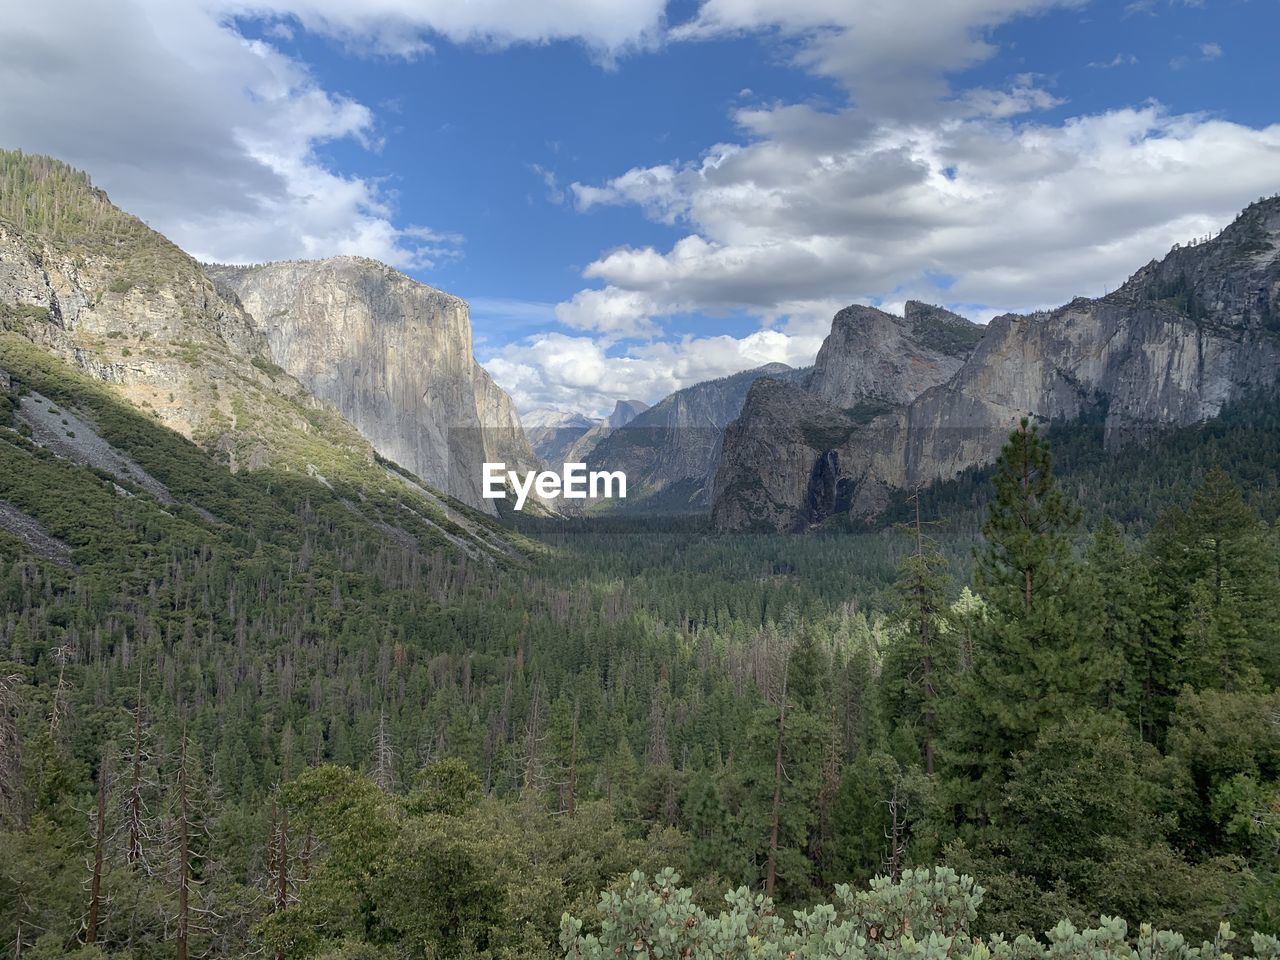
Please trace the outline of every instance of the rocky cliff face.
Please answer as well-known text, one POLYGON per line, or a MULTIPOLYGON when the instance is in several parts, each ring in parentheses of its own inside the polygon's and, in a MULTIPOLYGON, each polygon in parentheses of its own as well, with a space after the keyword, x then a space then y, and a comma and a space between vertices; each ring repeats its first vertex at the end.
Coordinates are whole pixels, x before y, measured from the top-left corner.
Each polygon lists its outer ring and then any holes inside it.
POLYGON ((569 412, 548 408, 538 408, 525 414, 521 419, 526 435, 535 453, 546 463, 559 463, 568 462, 568 454, 574 443, 599 422, 576 412, 569 412))
MULTIPOLYGON (((761 523, 777 529, 799 529, 839 512, 872 513, 883 506, 891 490, 949 477, 969 466, 992 461, 1021 416, 1046 421, 1106 409, 1105 440, 1110 447, 1141 442, 1153 432, 1214 417, 1225 403, 1253 389, 1275 386, 1280 377, 1280 198, 1255 203, 1214 240, 1178 249, 1142 268, 1119 290, 1098 300, 1078 299, 1052 312, 994 318, 970 356, 947 378, 884 408, 847 408, 850 391, 890 398, 904 382, 902 364, 877 364, 889 377, 890 387, 875 387, 854 354, 829 352, 825 394, 811 385, 804 403, 757 385, 738 422, 726 433, 713 516, 719 527, 734 530, 761 523), (793 441, 762 448, 754 436, 764 429, 793 441), (801 412, 787 415, 788 402, 801 412)), ((832 329, 839 342, 852 342, 845 333, 832 329)))
POLYGON ((739 416, 751 385, 764 376, 792 383, 807 379, 810 369, 797 371, 779 362, 716 380, 699 383, 668 396, 601 441, 587 458, 591 469, 624 470, 630 486, 629 498, 623 507, 656 508, 674 511, 705 510, 710 506, 712 482, 718 466, 724 428, 739 416))
POLYGON ((234 469, 272 466, 325 473, 372 466, 372 450, 347 423, 313 398, 299 382, 271 362, 265 341, 239 303, 220 295, 198 264, 167 240, 115 206, 79 172, 48 158, 7 154, 21 176, 0 182, 0 325, 100 380, 165 425, 211 449, 234 469))
POLYGON ((836 314, 831 329, 818 354, 809 385, 810 392, 843 410, 867 403, 903 404, 954 375, 982 335, 982 328, 946 310, 911 301, 906 304, 904 317, 897 317, 872 307, 853 305, 836 314))
MULTIPOLYGON (((570 445, 563 462, 586 462, 597 445, 616 430, 628 424, 648 408, 641 400, 618 400, 609 416, 598 422, 570 445)), ((552 467, 559 466, 552 461, 552 467)))
POLYGON ((206 268, 222 289, 233 292, 262 330, 274 361, 345 415, 382 455, 466 503, 492 511, 492 502, 481 498, 483 462, 504 460, 511 469, 530 469, 536 462, 510 399, 473 359, 467 303, 421 283, 379 262, 357 257, 338 257, 320 261, 291 261, 251 267, 210 266, 206 268))

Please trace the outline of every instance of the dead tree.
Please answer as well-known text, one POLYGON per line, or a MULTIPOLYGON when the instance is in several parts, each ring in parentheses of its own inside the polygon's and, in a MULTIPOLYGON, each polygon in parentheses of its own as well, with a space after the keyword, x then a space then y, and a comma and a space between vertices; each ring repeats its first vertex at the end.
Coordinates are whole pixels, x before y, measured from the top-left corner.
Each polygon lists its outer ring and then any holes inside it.
POLYGON ((93 828, 94 844, 91 873, 89 903, 84 932, 84 944, 91 945, 97 943, 103 907, 102 885, 106 859, 108 772, 105 754, 99 765, 98 776, 97 802, 93 828))
POLYGON ((905 842, 907 827, 907 802, 901 795, 899 779, 894 778, 890 799, 884 800, 890 815, 890 823, 884 834, 887 843, 886 852, 882 864, 892 881, 896 882, 900 879, 902 866, 905 854, 905 842))
POLYGON ((22 682, 22 676, 16 674, 0 678, 0 816, 16 813, 20 782, 21 742, 17 724, 17 716, 19 701, 17 689, 22 682))
POLYGON ((378 727, 374 743, 374 779, 378 786, 388 793, 393 791, 395 784, 394 768, 395 764, 394 748, 387 727, 385 708, 380 713, 378 727))
POLYGON ((785 773, 784 766, 784 743, 787 701, 787 676, 790 656, 784 656, 781 689, 780 693, 775 750, 775 765, 774 788, 771 811, 771 821, 765 891, 767 896, 772 897, 775 889, 782 803, 782 790, 785 773))

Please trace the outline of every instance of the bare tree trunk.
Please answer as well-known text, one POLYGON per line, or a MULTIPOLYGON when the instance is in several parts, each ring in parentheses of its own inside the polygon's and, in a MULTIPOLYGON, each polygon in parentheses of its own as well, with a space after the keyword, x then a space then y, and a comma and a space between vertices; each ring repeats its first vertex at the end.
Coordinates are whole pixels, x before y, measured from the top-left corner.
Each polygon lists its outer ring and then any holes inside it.
MULTIPOLYGON (((277 846, 278 884, 276 899, 276 912, 282 911, 286 908, 288 900, 288 811, 287 806, 282 806, 280 822, 279 841, 277 846)), ((276 960, 284 960, 285 956, 283 947, 278 947, 275 954, 276 960)))
POLYGON ((784 660, 783 679, 780 702, 775 752, 775 778, 771 817, 771 825, 765 891, 767 896, 772 897, 775 889, 780 827, 780 818, 782 803, 782 786, 784 774, 783 753, 787 687, 787 675, 788 663, 784 660))
POLYGON ((129 827, 129 844, 126 858, 130 864, 137 864, 142 858, 142 720, 143 714, 141 692, 142 673, 140 667, 135 714, 129 800, 128 805, 129 827))
POLYGON ((177 949, 177 960, 188 960, 189 916, 189 841, 187 765, 186 753, 187 747, 186 735, 184 730, 180 757, 179 782, 180 821, 179 828, 179 911, 176 943, 177 949))
POLYGON ((95 824, 95 846, 88 915, 86 924, 85 943, 91 945, 97 942, 101 903, 101 887, 104 863, 105 843, 107 776, 105 760, 99 766, 97 806, 95 824))
POLYGON ((375 743, 375 781, 384 791, 389 793, 394 790, 394 751, 389 734, 387 730, 385 708, 380 713, 378 728, 375 743))
POLYGON ((577 766, 576 768, 578 729, 578 713, 575 705, 572 727, 567 806, 567 816, 571 819, 575 816, 576 807, 577 766))
POLYGON ((896 882, 900 879, 902 862, 904 853, 903 834, 905 825, 902 815, 902 802, 899 795, 899 784, 895 781, 891 797, 887 803, 891 816, 891 822, 890 829, 886 837, 889 842, 889 849, 885 864, 891 880, 896 882))

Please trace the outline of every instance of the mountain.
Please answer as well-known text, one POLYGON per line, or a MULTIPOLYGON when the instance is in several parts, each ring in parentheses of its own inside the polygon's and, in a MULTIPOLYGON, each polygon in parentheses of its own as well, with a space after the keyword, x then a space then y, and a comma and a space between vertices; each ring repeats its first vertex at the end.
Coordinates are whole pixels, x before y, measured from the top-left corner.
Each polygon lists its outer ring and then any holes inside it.
POLYGON ((599 442, 587 458, 590 469, 624 470, 630 486, 628 500, 619 504, 620 509, 637 508, 667 512, 704 511, 711 505, 711 482, 716 473, 724 428, 739 415, 751 384, 764 376, 797 382, 811 375, 809 369, 795 370, 779 362, 688 387, 671 394, 599 442))
POLYGON ((538 408, 523 415, 521 421, 528 439, 535 453, 547 463, 566 462, 568 453, 574 443, 599 422, 579 413, 563 411, 552 408, 538 408))
POLYGON ((374 452, 354 428, 271 360, 267 342, 240 304, 221 295, 197 263, 169 241, 117 207, 80 172, 49 158, 0 151, 0 322, 54 356, 113 387, 116 393, 166 426, 199 443, 234 470, 270 466, 331 474, 373 473, 374 452))
POLYGON ((832 329, 818 353, 807 389, 837 408, 845 409, 866 403, 903 404, 954 375, 982 336, 983 328, 947 310, 908 300, 901 318, 872 307, 856 305, 843 309, 833 318, 832 329))
POLYGON ((648 408, 642 401, 625 399, 616 401, 613 411, 605 418, 597 422, 570 445, 565 455, 564 462, 586 462, 591 452, 600 442, 614 431, 628 424, 648 408))
MULTIPOLYGON (((184 496, 161 476, 170 469, 224 476, 247 472, 302 477, 317 500, 332 494, 351 505, 392 497, 417 516, 412 525, 468 552, 506 549, 492 530, 476 526, 474 517, 412 478, 389 467, 350 421, 272 360, 269 342, 235 297, 223 294, 195 261, 162 236, 117 207, 83 173, 50 158, 0 150, 0 377, 13 393, 16 424, 36 448, 100 472, 126 491, 140 490, 162 506, 185 505, 201 515, 237 522, 201 496, 184 496), (153 459, 157 449, 184 452, 167 467, 153 459), (196 444, 190 451, 163 436, 170 431, 196 444)), ((366 517, 369 540, 410 536, 379 510, 376 519, 366 517)), ((512 416, 483 384, 478 390, 495 417, 512 416)), ((28 514, 12 525, 42 525, 28 514)))
POLYGON ((317 261, 286 261, 247 267, 209 265, 206 272, 253 316, 264 335, 274 361, 348 418, 381 455, 400 464, 417 476, 468 504, 492 512, 493 506, 481 496, 482 463, 504 461, 514 469, 531 469, 536 460, 511 401, 474 359, 467 303, 375 261, 358 257, 338 257, 317 261))
POLYGON ((800 529, 838 514, 872 515, 885 505, 892 491, 951 477, 995 458, 1010 429, 1024 416, 1045 423, 1101 414, 1107 450, 1143 442, 1156 432, 1213 418, 1227 403, 1257 389, 1274 387, 1280 374, 1280 197, 1253 204, 1215 238, 1172 249, 1164 259, 1147 264, 1112 294, 1096 299, 1079 298, 1051 312, 995 317, 977 340, 947 315, 917 308, 892 331, 868 307, 841 311, 820 355, 822 373, 805 388, 758 381, 748 396, 741 416, 727 429, 716 485, 713 521, 720 529, 800 529))

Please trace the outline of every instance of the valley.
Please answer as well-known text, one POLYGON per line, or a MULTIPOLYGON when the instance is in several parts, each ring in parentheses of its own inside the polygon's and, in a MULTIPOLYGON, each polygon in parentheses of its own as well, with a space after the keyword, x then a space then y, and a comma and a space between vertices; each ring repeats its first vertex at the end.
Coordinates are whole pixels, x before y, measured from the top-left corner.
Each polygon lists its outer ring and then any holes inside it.
POLYGON ((21 957, 537 958, 622 956, 1004 957, 1109 956, 1226 960, 1225 920, 1243 937, 1231 956, 1276 957, 1280 914, 1280 341, 1271 318, 1280 298, 1280 200, 1255 203, 1218 237, 1148 265, 1108 297, 979 326, 950 311, 909 300, 901 316, 867 305, 841 309, 811 369, 771 364, 683 388, 651 405, 619 396, 610 418, 555 411, 527 420, 475 359, 467 304, 369 259, 347 257, 237 267, 200 265, 56 160, 5 151, 0 160, 0 931, 21 957), (572 454, 593 470, 625 470, 630 488, 614 510, 560 511, 549 487, 518 513, 487 507, 482 464, 500 461, 526 479, 572 454))

